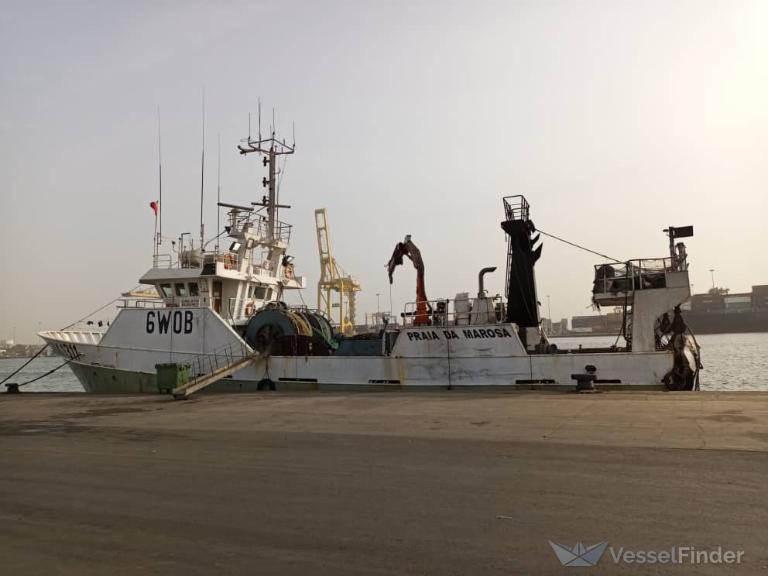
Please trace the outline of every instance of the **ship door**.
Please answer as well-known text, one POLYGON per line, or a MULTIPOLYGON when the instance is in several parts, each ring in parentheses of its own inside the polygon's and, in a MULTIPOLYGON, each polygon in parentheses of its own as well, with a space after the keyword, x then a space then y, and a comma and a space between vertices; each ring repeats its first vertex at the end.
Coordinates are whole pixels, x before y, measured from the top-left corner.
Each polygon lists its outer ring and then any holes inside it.
POLYGON ((212 284, 212 298, 214 311, 219 314, 221 314, 222 298, 222 282, 214 280, 212 284))

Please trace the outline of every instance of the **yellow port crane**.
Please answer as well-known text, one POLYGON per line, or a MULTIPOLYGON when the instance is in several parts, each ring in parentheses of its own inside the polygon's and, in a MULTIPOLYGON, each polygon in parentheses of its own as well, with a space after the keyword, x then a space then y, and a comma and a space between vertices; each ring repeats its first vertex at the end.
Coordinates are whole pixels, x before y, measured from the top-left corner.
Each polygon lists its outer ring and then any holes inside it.
POLYGON ((355 315, 355 293, 361 290, 361 286, 338 265, 332 253, 329 231, 327 212, 325 208, 315 209, 315 215, 318 247, 320 259, 321 275, 318 283, 317 308, 338 325, 339 330, 346 335, 354 335, 355 315))

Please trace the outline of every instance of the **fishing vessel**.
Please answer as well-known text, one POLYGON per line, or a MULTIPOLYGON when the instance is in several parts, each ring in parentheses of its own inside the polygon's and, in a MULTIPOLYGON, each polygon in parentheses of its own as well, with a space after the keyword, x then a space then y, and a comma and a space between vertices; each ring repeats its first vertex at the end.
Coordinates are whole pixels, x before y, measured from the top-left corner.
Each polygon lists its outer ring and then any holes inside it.
POLYGON ((483 285, 484 276, 496 268, 479 269, 477 289, 441 299, 427 299, 421 255, 410 237, 398 243, 389 265, 390 278, 405 256, 415 263, 418 279, 416 297, 399 316, 377 330, 352 336, 341 334, 323 313, 304 307, 285 305, 286 292, 306 288, 306 279, 297 275, 289 251, 291 225, 279 220, 279 212, 289 207, 278 202, 278 158, 295 150, 272 133, 268 138, 247 138, 238 148, 242 156, 259 155, 267 171, 262 183, 267 193, 249 206, 219 203, 226 212, 226 222, 214 247, 201 236, 198 248, 183 234, 170 254, 154 249, 152 267, 141 276, 140 283, 154 287, 158 295, 150 299, 129 295, 119 301, 117 315, 105 331, 69 329, 40 332, 42 339, 66 360, 88 393, 158 392, 158 369, 167 365, 184 366, 184 375, 173 392, 179 398, 199 391, 326 390, 573 388, 576 381, 603 389, 697 389, 700 366, 700 349, 686 327, 679 306, 691 296, 685 247, 675 239, 688 235, 685 228, 668 228, 670 251, 665 257, 595 265, 592 298, 596 306, 621 306, 626 345, 589 349, 559 349, 542 330, 534 269, 543 249, 526 198, 520 195, 503 198, 503 218, 499 233, 507 236, 505 296, 489 296, 483 285))

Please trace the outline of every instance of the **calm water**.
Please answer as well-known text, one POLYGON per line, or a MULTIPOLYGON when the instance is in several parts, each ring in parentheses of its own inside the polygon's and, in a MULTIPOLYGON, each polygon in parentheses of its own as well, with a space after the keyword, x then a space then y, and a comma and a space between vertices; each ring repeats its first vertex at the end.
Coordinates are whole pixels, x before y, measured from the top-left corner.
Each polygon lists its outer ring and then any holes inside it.
MULTIPOLYGON (((52 374, 38 381, 23 387, 22 390, 31 392, 50 391, 83 392, 84 390, 75 376, 67 365, 52 374)), ((14 376, 10 378, 9 382, 23 383, 41 375, 55 368, 63 363, 65 359, 55 356, 53 357, 38 357, 20 372, 14 376)), ((15 370, 25 363, 29 359, 0 359, 0 381, 15 370)), ((5 385, 0 388, 0 392, 5 392, 5 385)))
MULTIPOLYGON (((768 391, 768 333, 751 333, 747 334, 731 334, 697 335, 697 340, 702 349, 702 360, 704 367, 700 378, 702 390, 761 390, 768 391)), ((575 338, 555 338, 551 340, 561 348, 577 348, 580 344, 584 347, 601 346, 610 346, 616 341, 616 337, 577 337, 575 338)), ((625 344, 622 338, 620 345, 625 344)))
MULTIPOLYGON (((701 374, 701 386, 703 390, 768 390, 768 332, 747 334, 701 335, 697 337, 702 349, 704 368, 701 374)), ((25 391, 54 391, 83 392, 82 388, 69 367, 65 367, 43 379, 24 387, 25 391)), ((57 357, 37 359, 9 381, 21 383, 40 375, 59 365, 64 361, 57 357)), ((615 337, 579 337, 575 338, 555 338, 551 340, 561 348, 578 347, 608 346, 614 343, 615 337)), ((0 380, 24 363, 26 359, 0 359, 0 380)))

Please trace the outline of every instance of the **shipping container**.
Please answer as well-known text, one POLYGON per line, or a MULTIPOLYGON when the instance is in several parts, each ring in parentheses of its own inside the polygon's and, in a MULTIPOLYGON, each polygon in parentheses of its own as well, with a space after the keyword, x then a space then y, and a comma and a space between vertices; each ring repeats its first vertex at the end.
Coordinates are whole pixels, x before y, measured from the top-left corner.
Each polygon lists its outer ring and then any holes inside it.
POLYGON ((691 297, 692 310, 699 312, 711 312, 722 311, 725 307, 724 302, 724 298, 722 295, 712 294, 696 294, 691 297))
POLYGON ((768 308, 768 285, 758 285, 752 287, 752 304, 754 308, 758 308, 763 309, 768 308))

